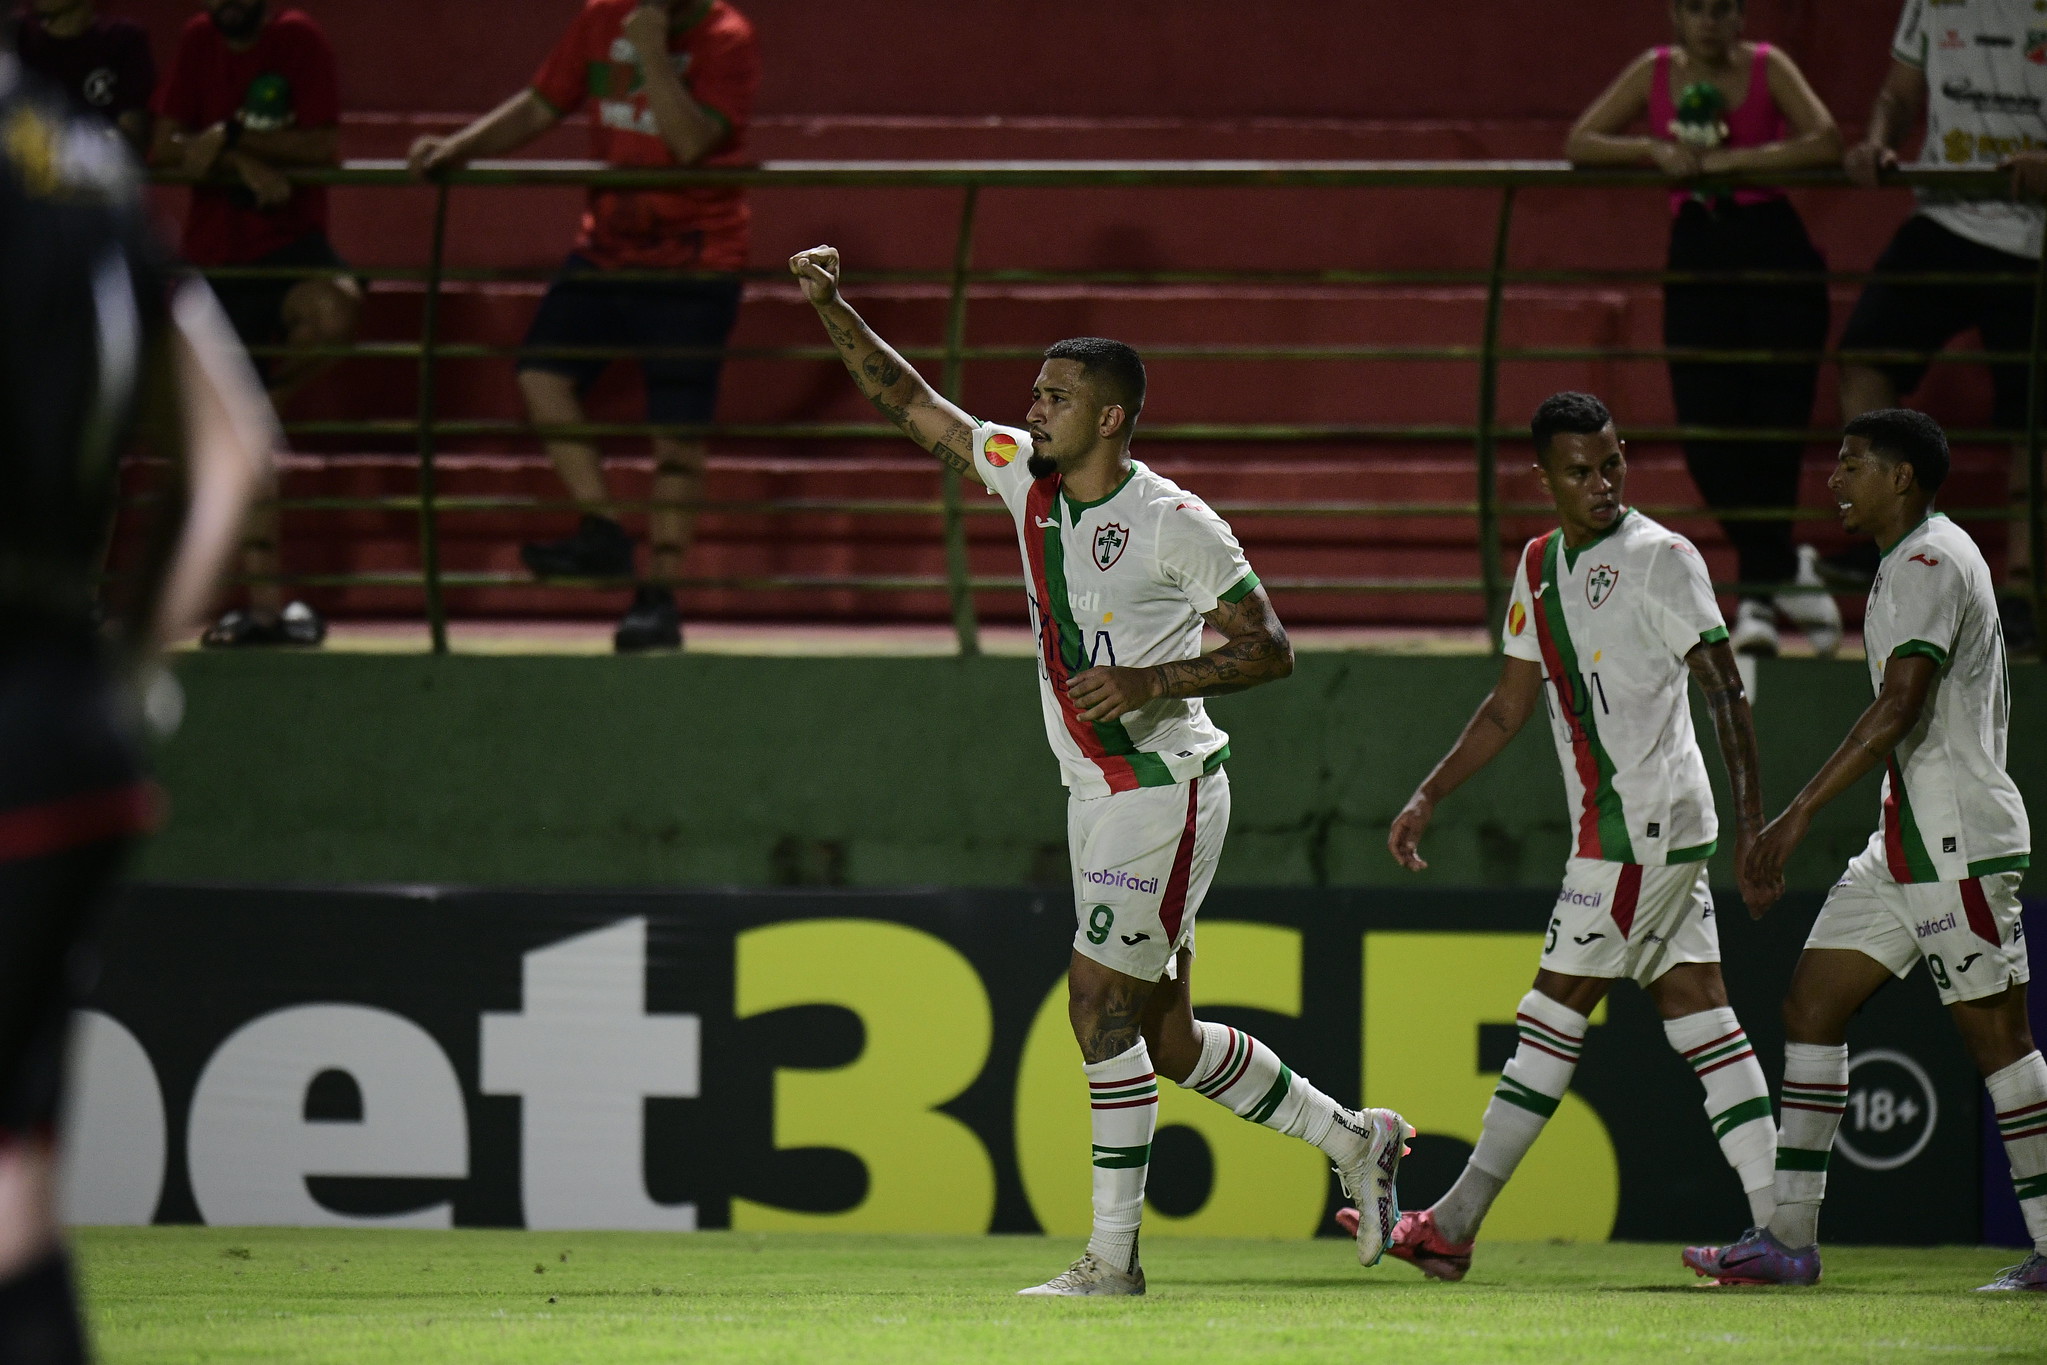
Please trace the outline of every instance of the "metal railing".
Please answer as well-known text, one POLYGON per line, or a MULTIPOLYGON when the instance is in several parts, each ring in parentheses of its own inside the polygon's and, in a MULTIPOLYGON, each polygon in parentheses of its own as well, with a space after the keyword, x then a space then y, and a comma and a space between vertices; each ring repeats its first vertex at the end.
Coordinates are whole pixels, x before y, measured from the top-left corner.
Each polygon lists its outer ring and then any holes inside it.
MULTIPOLYGON (((2025 363, 2028 416, 2023 431, 1955 430, 1953 440, 2023 443, 2027 458, 2024 508, 1958 509, 1971 520, 2025 520, 2030 569, 2027 588, 2037 619, 2047 620, 2047 529, 2043 529, 2041 352, 2047 323, 2047 252, 2033 270, 2004 276, 1892 275, 1899 282, 2027 285, 2036 288, 2031 346, 2023 353, 1757 350, 1505 346, 1500 338, 1506 291, 1511 285, 1865 281, 1871 272, 1676 272, 1634 269, 1515 269, 1508 265, 1517 200, 1523 191, 1624 188, 1667 192, 1673 184, 1652 171, 1572 169, 1562 162, 1166 161, 1096 162, 771 162, 753 168, 615 171, 592 162, 477 162, 421 188, 399 162, 371 161, 289 172, 296 182, 354 188, 403 187, 433 194, 432 226, 425 267, 351 268, 362 279, 419 282, 425 292, 419 341, 335 345, 315 354, 417 362, 417 412, 410 418, 288 422, 291 435, 412 437, 419 461, 417 496, 280 498, 281 507, 416 512, 421 572, 283 576, 292 583, 421 587, 434 651, 448 649, 444 588, 533 582, 521 575, 444 571, 439 520, 448 514, 576 509, 569 500, 440 496, 435 467, 442 440, 506 435, 579 439, 661 435, 690 439, 845 441, 896 436, 891 425, 841 422, 536 425, 514 420, 449 418, 441 413, 438 371, 448 361, 539 356, 618 358, 837 359, 829 346, 639 349, 503 347, 441 340, 441 303, 449 284, 553 277, 554 269, 486 270, 447 264, 449 201, 464 187, 563 186, 654 190, 725 184, 750 188, 924 188, 962 191, 955 247, 949 270, 848 271, 847 283, 941 283, 949 300, 942 344, 898 346, 907 359, 941 361, 940 391, 957 400, 967 363, 1038 358, 1037 348, 967 346, 966 313, 976 287, 1052 283, 1085 285, 1476 286, 1484 289, 1483 324, 1476 346, 1150 346, 1149 359, 1320 362, 1435 361, 1478 365, 1478 401, 1472 424, 1147 423, 1147 441, 1265 443, 1415 441, 1469 444, 1475 451, 1477 486, 1473 503, 1327 502, 1217 503, 1224 515, 1302 517, 1470 517, 1478 521, 1479 579, 1267 579, 1280 591, 1482 593, 1489 626, 1498 626, 1508 588, 1501 536, 1504 517, 1547 514, 1549 507, 1501 502, 1499 444, 1526 434, 1497 420, 1499 369, 1506 363, 1613 360, 1730 364, 1840 362, 2025 363), (1283 271, 1246 269, 1135 271, 972 268, 976 211, 983 188, 1089 189, 1106 187, 1487 189, 1499 194, 1490 262, 1477 269, 1283 271)), ((855 499, 700 502, 699 512, 939 516, 942 520, 946 578, 762 576, 678 581, 675 587, 753 590, 946 591, 962 654, 979 650, 973 593, 1019 581, 975 578, 969 570, 965 517, 1001 509, 965 504, 958 474, 944 469, 938 502, 855 499)), ((1885 181, 1969 198, 2007 195, 2006 178, 1988 170, 1906 170, 1885 181)), ((1678 427, 1629 427, 1633 439, 1835 442, 1833 431, 1678 427)), ((1826 518, 1826 509, 1688 507, 1646 508, 1651 514, 1755 520, 1826 518)), ((1719 178, 1713 187, 1845 188, 1837 171, 1719 178)), ((333 271, 301 268, 226 268, 204 272, 215 278, 301 278, 333 271)), ((608 279, 688 278, 688 271, 616 271, 608 279)), ((747 277, 787 281, 781 270, 753 270, 747 277)), ((255 354, 284 354, 290 347, 255 347, 255 354)), ((622 510, 646 510, 645 501, 616 504, 622 510)), ((190 183, 166 173, 159 183, 190 183)))

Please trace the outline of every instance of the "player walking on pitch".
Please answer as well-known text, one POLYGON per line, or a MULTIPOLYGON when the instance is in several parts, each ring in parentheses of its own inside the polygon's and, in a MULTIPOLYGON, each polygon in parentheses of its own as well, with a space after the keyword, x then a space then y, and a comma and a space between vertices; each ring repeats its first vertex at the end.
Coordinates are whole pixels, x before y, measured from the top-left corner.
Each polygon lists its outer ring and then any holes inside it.
POLYGON ((1829 1158, 1850 1090, 1846 1023, 1889 976, 1905 977, 1922 957, 1987 1086, 2034 1251, 1983 1289, 2047 1291, 2047 1069, 2028 1027, 2025 984, 2029 976, 2018 892, 2030 852, 2028 820, 2019 791, 2007 772, 2008 668, 1990 571, 1971 537, 1932 507, 1950 464, 1946 436, 1931 418, 1905 409, 1881 409, 1849 421, 1830 483, 1846 530, 1874 538, 1883 551, 1864 620, 1865 645, 1874 700, 1833 755, 1749 851, 1748 878, 1781 889, 1782 869, 1819 810, 1880 764, 1884 767, 1880 826, 1831 890, 1809 936, 1785 1002, 1786 1048, 1773 1216, 1730 1247, 1686 1249, 1685 1264, 1724 1283, 1812 1284, 1822 1275, 1816 1227, 1829 1158))
MULTIPOLYGON (((1561 527, 1528 543, 1517 568, 1504 633, 1502 676, 1455 744, 1393 821, 1388 848, 1412 872, 1427 867, 1417 848, 1438 803, 1492 760, 1538 709, 1546 707, 1564 776, 1575 839, 1533 987, 1516 1008, 1520 1042, 1485 1113, 1482 1135, 1461 1176, 1435 1207, 1401 1217, 1390 1250, 1435 1279, 1463 1279, 1482 1220, 1570 1085, 1591 1013, 1619 977, 1646 988, 1671 1043, 1704 1083, 1708 1120, 1760 1223, 1770 1215, 1775 1142, 1764 1076, 1724 991, 1706 860, 1716 847, 1717 823, 1709 780, 1691 722, 1685 681, 1696 677, 1706 697, 1735 800, 1737 854, 1745 853, 1762 822, 1758 760, 1750 711, 1704 563, 1690 542, 1625 505, 1625 452, 1606 407, 1590 394, 1560 393, 1542 403, 1531 422, 1539 478, 1556 503, 1561 527)), ((1743 883, 1743 897, 1758 905, 1759 889, 1743 883)))
POLYGON ((1144 400, 1144 366, 1130 346, 1098 338, 1064 340, 1047 349, 1024 430, 978 422, 931 389, 840 297, 838 250, 817 246, 789 262, 857 385, 884 415, 945 464, 1001 497, 1016 520, 1039 642, 1042 713, 1070 795, 1068 825, 1079 920, 1069 974, 1070 1015, 1083 1058, 1092 1112, 1094 1225, 1086 1251, 1063 1273, 1025 1295, 1143 1295, 1138 1236, 1161 1074, 1255 1122, 1313 1143, 1330 1156, 1345 1192, 1371 1212, 1356 1233, 1360 1262, 1376 1263, 1394 1229, 1393 1181, 1411 1129, 1392 1110, 1347 1110, 1290 1070, 1261 1042, 1231 1027, 1195 1020, 1190 1002, 1195 918, 1217 866, 1229 815, 1228 737, 1209 720, 1202 701, 1287 677, 1294 659, 1284 630, 1228 526, 1197 498, 1130 458, 1129 443, 1144 400), (1222 648, 1200 654, 1203 621, 1226 638, 1222 648))

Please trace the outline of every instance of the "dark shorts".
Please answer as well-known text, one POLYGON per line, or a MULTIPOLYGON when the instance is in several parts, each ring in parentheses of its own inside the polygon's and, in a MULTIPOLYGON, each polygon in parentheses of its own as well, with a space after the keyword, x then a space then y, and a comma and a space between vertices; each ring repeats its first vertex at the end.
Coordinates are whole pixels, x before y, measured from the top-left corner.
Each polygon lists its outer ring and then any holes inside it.
MULTIPOLYGON (((303 279, 282 277, 213 279, 208 282, 244 346, 278 345, 287 338, 283 312, 285 298, 303 279)), ((241 265, 270 268, 329 268, 335 276, 348 274, 348 267, 324 233, 313 232, 288 246, 241 265)), ((270 366, 268 361, 259 357, 256 368, 267 377, 270 366)))
POLYGON ((0 648, 0 1137, 48 1128, 57 1113, 70 1012, 92 977, 94 943, 100 910, 137 835, 147 826, 153 801, 135 745, 116 711, 113 689, 88 648, 0 648))
MULTIPOLYGON (((675 348, 724 346, 736 320, 741 290, 738 276, 669 281, 611 280, 587 258, 572 254, 545 294, 523 344, 529 350, 554 347, 675 348)), ((718 358, 642 360, 650 423, 710 422, 714 416, 722 362, 718 358)), ((581 394, 614 362, 608 359, 522 356, 518 368, 568 376, 581 394)))
MULTIPOLYGON (((2027 284, 1905 284, 1877 278, 1866 284, 1840 341, 1843 350, 1910 350, 1933 354, 1957 335, 1972 328, 1979 329, 1985 349, 2021 353, 2030 347, 2035 289, 2027 284)), ((2033 274, 2037 263, 1967 240, 1925 215, 1915 215, 1903 224, 1874 267, 1875 273, 2033 274)), ((2006 429, 2024 426, 2027 398, 2024 365, 1990 365, 1995 394, 1993 422, 2006 429)), ((1880 365, 1900 396, 1913 392, 1924 379, 1930 361, 1914 361, 1880 365)))

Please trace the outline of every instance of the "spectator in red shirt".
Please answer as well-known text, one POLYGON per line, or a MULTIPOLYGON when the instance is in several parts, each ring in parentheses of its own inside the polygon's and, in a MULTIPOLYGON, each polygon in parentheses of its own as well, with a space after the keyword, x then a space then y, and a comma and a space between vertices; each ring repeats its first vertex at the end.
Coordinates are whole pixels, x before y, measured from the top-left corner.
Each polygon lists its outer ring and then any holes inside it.
POLYGON ((98 16, 94 0, 34 0, 20 17, 15 50, 24 67, 59 85, 78 110, 112 122, 139 155, 148 148, 151 122, 149 109, 156 82, 156 69, 146 30, 132 21, 98 16))
MULTIPOLYGON (((615 167, 658 167, 738 164, 761 70, 753 25, 725 0, 586 0, 584 9, 527 88, 450 137, 419 139, 410 162, 420 176, 522 147, 571 113, 589 104, 593 156, 615 167)), ((530 417, 538 425, 586 421, 581 397, 609 363, 532 353, 566 347, 722 347, 736 318, 750 213, 738 187, 706 187, 679 191, 592 191, 577 244, 543 300, 527 337, 518 375, 530 417), (699 272, 690 278, 659 282, 607 280, 606 271, 668 269, 699 272)), ((655 469, 648 572, 614 638, 620 652, 681 646, 681 626, 672 587, 691 539, 704 468, 703 442, 663 436, 653 439, 655 469)), ((582 528, 566 541, 526 546, 522 557, 537 576, 625 577, 633 573, 633 543, 619 521, 596 447, 584 441, 550 439, 546 448, 574 499, 584 508, 582 528)), ((650 423, 698 423, 713 417, 720 369, 718 360, 643 360, 650 423)))
MULTIPOLYGON (((213 287, 243 344, 313 349, 352 341, 363 293, 328 239, 328 202, 325 187, 294 186, 278 168, 339 165, 339 104, 336 62, 325 35, 310 17, 295 9, 273 13, 266 0, 200 0, 206 11, 187 22, 157 101, 153 160, 199 175, 227 169, 242 182, 234 187, 207 185, 194 188, 184 234, 184 257, 199 267, 291 267, 323 272, 302 278, 214 280, 213 287)), ((278 575, 278 513, 268 500, 251 516, 243 566, 252 579, 249 609, 228 612, 203 638, 206 645, 315 644, 325 635, 324 622, 303 602, 285 603, 278 575)), ((280 404, 332 360, 309 352, 258 365, 274 404, 280 404)))

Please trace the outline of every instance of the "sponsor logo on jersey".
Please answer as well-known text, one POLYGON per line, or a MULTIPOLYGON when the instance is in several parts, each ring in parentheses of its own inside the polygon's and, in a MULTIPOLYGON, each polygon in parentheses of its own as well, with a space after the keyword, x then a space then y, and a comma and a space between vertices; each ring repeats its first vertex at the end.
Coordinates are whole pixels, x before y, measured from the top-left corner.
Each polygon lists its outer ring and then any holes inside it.
POLYGON ((1146 932, 1139 932, 1135 934, 1121 936, 1121 941, 1127 946, 1134 946, 1141 942, 1149 940, 1151 936, 1146 932))
POLYGON ((1603 932, 1595 931, 1582 936, 1575 936, 1573 940, 1576 945, 1583 946, 1605 937, 1603 932))
POLYGON ((1596 909, 1603 905, 1604 897, 1603 892, 1585 892, 1566 887, 1560 892, 1557 903, 1592 908, 1596 909))
POLYGON ((2009 35, 1980 33, 1975 36, 1975 41, 1978 46, 1993 48, 2009 48, 2014 46, 2014 41, 2009 35))
POLYGON ((1612 594, 1619 580, 1620 572, 1616 567, 1601 563, 1591 570, 1586 580, 1586 593, 1589 604, 1593 609, 1599 608, 1612 594))
POLYGON ((1527 625, 1527 612, 1521 604, 1517 602, 1511 605, 1507 619, 1510 634, 1516 637, 1523 635, 1527 625))
POLYGON ((1960 50, 1966 48, 1967 44, 1958 29, 1949 28, 1945 31, 1938 46, 1943 50, 1960 50))
POLYGON ((2038 65, 2047 65, 2047 30, 2037 29, 2027 29, 2024 45, 2024 55, 2029 62, 2038 65))
POLYGON ((1918 562, 1931 567, 1936 567, 1942 562, 1938 559, 1929 557, 1923 553, 1916 553, 1908 558, 1908 562, 1918 562))
POLYGON ((1956 964, 1956 971, 1965 972, 1983 955, 1979 952, 1973 952, 1956 964))
POLYGON ((1096 527, 1093 542, 1093 558, 1098 570, 1106 571, 1117 562, 1129 543, 1130 529, 1114 522, 1096 527))
POLYGON ((1931 937, 1956 927, 1958 922, 1956 913, 1952 911, 1938 919, 1922 921, 1916 926, 1916 936, 1921 939, 1931 937))
POLYGON ((988 438, 984 447, 984 454, 989 464, 997 468, 1004 468, 1013 462, 1018 450, 1018 444, 1014 438, 1004 433, 995 433, 988 438))
POLYGON ((1945 853, 1953 853, 1957 851, 1957 836, 1944 836, 1942 851, 1945 853))
POLYGON ((1145 878, 1134 877, 1122 870, 1093 871, 1082 871, 1082 880, 1094 885, 1113 887, 1132 891, 1142 894, 1155 894, 1159 890, 1160 879, 1156 877, 1145 878))

